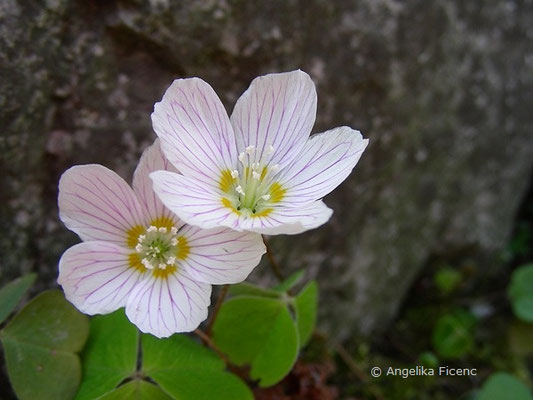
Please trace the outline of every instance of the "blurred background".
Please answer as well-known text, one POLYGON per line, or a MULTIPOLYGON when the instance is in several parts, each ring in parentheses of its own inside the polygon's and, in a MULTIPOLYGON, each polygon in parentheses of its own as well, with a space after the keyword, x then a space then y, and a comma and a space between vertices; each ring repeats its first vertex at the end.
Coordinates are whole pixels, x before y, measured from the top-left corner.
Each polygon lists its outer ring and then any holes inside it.
MULTIPOLYGON (((155 139, 149 113, 174 78, 198 76, 211 84, 230 113, 236 100, 255 76, 300 68, 310 74, 318 89, 318 113, 314 133, 344 124, 360 130, 371 143, 350 178, 324 200, 335 212, 329 224, 303 235, 274 237, 269 241, 286 275, 303 267, 308 278, 317 278, 320 286, 319 332, 284 386, 258 394, 258 399, 427 399, 470 398, 492 372, 506 371, 531 386, 533 359, 533 325, 515 316, 508 293, 513 270, 533 260, 533 194, 531 187, 533 160, 533 5, 531 0, 500 0, 465 2, 460 0, 410 1, 376 0, 345 1, 307 0, 244 1, 94 0, 1 1, 0 6, 0 148, 1 188, 0 285, 28 271, 39 272, 38 291, 56 285, 57 261, 64 250, 80 240, 58 220, 57 184, 62 171, 75 164, 99 163, 115 170, 128 181, 142 151, 155 139), (478 368, 476 377, 371 378, 371 366, 413 367, 420 364, 478 368)), ((250 279, 266 282, 273 281, 265 264, 250 279)))

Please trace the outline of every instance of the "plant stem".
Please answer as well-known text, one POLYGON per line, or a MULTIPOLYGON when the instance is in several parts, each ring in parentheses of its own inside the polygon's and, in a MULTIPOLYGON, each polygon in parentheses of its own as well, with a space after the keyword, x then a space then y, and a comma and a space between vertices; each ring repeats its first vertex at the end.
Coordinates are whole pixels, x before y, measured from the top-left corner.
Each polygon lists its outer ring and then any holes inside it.
POLYGON ((199 336, 205 345, 206 345, 214 351, 215 351, 220 358, 224 361, 226 365, 230 365, 230 362, 225 354, 217 347, 209 336, 205 333, 199 329, 197 329, 193 332, 198 336, 199 336))
POLYGON ((226 296, 229 288, 229 284, 223 285, 219 293, 218 298, 216 303, 211 317, 209 321, 206 329, 205 334, 210 337, 212 329, 219 311, 226 296))
POLYGON ((263 236, 264 243, 266 248, 266 253, 273 271, 275 275, 280 282, 283 281, 283 276, 281 272, 281 270, 272 253, 271 249, 268 244, 268 240, 263 236))

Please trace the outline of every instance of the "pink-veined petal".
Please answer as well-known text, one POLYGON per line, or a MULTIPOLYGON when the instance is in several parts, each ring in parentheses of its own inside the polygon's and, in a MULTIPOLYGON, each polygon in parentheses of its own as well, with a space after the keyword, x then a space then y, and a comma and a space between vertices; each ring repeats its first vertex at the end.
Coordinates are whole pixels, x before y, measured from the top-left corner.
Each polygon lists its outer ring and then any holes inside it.
POLYGON ((106 314, 124 306, 131 291, 142 277, 143 273, 129 265, 129 250, 111 243, 98 241, 92 241, 78 244, 68 249, 62 256, 59 263, 59 272, 58 283, 62 286, 65 293, 65 297, 81 311, 87 314, 106 314))
POLYGON ((153 183, 149 176, 152 171, 165 170, 173 172, 178 172, 164 156, 160 147, 159 139, 156 139, 154 143, 144 151, 137 167, 134 173, 132 187, 139 200, 146 209, 146 213, 151 221, 158 219, 166 219, 174 222, 173 225, 177 228, 181 227, 183 224, 161 201, 157 196, 153 189, 153 183))
POLYGON ((316 89, 308 74, 302 71, 297 70, 291 72, 265 75, 254 79, 250 86, 238 100, 231 116, 231 122, 234 129, 239 152, 244 152, 247 146, 254 146, 257 150, 254 161, 267 160, 271 165, 278 164, 281 168, 291 162, 298 154, 303 147, 310 134, 315 121, 317 101, 316 89), (269 146, 273 146, 273 153, 269 155, 269 146))
POLYGON ((211 285, 197 282, 189 277, 186 272, 178 270, 163 278, 147 272, 147 278, 139 283, 134 289, 126 304, 126 313, 131 322, 135 324, 142 332, 149 333, 159 338, 171 336, 173 333, 193 331, 207 318, 211 292, 211 285))
POLYGON ((301 207, 290 208, 282 207, 275 207, 272 212, 265 216, 250 218, 241 221, 241 229, 254 232, 271 235, 284 234, 298 234, 308 230, 316 228, 327 222, 334 212, 321 201, 317 201, 301 207))
POLYGON ((231 284, 244 281, 251 272, 258 264, 266 250, 261 235, 249 232, 239 232, 225 228, 220 228, 205 230, 187 225, 180 230, 180 234, 186 238, 189 249, 189 255, 180 263, 195 280, 212 284, 231 284))
POLYGON ((295 161, 280 172, 276 179, 280 181, 286 191, 281 204, 291 207, 307 204, 323 197, 329 193, 345 180, 357 163, 368 143, 368 139, 363 139, 361 133, 348 127, 340 127, 313 136, 309 139, 304 148, 295 161))
POLYGON ((226 111, 218 97, 209 84, 198 78, 176 79, 165 93, 161 102, 156 103, 152 115, 153 128, 161 140, 161 148, 168 159, 180 172, 187 176, 191 176, 216 187, 220 178, 220 171, 227 169, 233 169, 237 162, 237 156, 234 133, 226 111))
POLYGON ((197 226, 204 229, 209 229, 224 226, 238 229, 238 217, 231 209, 224 206, 222 202, 222 198, 219 192, 212 191, 201 182, 193 178, 166 171, 157 171, 149 175, 154 184, 154 190, 163 203, 172 211, 177 214, 179 218, 188 224, 197 226))
POLYGON ((146 224, 146 217, 140 204, 133 191, 125 181, 114 172, 105 167, 95 164, 75 166, 65 171, 60 180, 58 202, 61 219, 68 228, 78 234, 82 240, 100 240, 112 242, 119 245, 127 245, 127 233, 132 227, 146 224))

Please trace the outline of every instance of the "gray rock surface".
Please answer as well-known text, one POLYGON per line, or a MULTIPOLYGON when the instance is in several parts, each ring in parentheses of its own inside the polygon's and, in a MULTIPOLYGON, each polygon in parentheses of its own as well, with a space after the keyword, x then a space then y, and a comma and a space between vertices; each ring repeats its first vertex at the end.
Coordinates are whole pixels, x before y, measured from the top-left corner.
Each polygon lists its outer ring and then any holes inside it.
MULTIPOLYGON (((29 270, 39 271, 41 288, 54 285, 59 254, 78 240, 58 221, 56 200, 58 176, 71 164, 102 163, 129 179, 140 153, 154 138, 149 117, 154 104, 175 77, 198 76, 211 83, 229 109, 256 75, 300 68, 310 73, 318 87, 319 99, 316 132, 344 124, 359 128, 372 142, 349 180, 324 200, 336 211, 329 225, 296 237, 277 237, 271 242, 287 271, 303 267, 321 283, 322 327, 339 339, 384 329, 397 311, 401 300, 430 257, 460 252, 489 261, 507 240, 518 205, 529 183, 532 168, 533 40, 532 1, 409 1, 373 0, 332 2, 326 0, 253 2, 237 0, 175 2, 170 0, 88 1, 49 0, 40 2, 5 0, 0 3, 0 140, 1 192, 0 283, 29 270)), ((254 275, 258 280, 266 268, 254 275)))

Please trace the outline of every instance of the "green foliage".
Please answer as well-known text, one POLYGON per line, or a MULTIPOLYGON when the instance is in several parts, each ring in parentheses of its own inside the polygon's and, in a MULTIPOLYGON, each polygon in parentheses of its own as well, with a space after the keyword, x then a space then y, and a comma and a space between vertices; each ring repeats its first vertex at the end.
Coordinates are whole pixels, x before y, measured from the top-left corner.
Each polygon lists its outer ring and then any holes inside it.
POLYGON ((0 325, 13 310, 26 292, 32 285, 36 278, 36 274, 32 273, 18 278, 10 282, 1 289, 0 290, 0 325))
POLYGON ((82 354, 83 366, 83 379, 75 400, 87 400, 94 399, 112 390, 121 382, 135 372, 137 357, 138 329, 128 321, 122 309, 111 314, 100 316, 96 316, 91 319, 89 338, 82 354))
POLYGON ((505 373, 499 372, 490 376, 484 384, 476 400, 533 400, 530 390, 522 382, 512 375, 505 373))
POLYGON ((47 400, 66 399, 74 397, 80 381, 81 373, 81 365, 78 357, 75 353, 81 350, 87 338, 89 327, 87 318, 76 310, 64 297, 62 292, 55 290, 42 293, 31 301, 15 316, 1 333, 1 340, 4 348, 8 374, 14 390, 20 400, 47 400))
POLYGON ((432 352, 424 352, 419 355, 419 363, 424 366, 430 368, 437 368, 439 364, 439 361, 436 355, 432 352))
POLYGON ((234 375, 225 371, 225 366, 223 361, 211 351, 202 346, 183 335, 174 335, 167 339, 158 339, 149 335, 142 335, 143 357, 143 373, 151 378, 156 382, 168 393, 176 399, 183 400, 208 400, 212 399, 227 400, 252 400, 253 396, 247 385, 234 375))
POLYGON ((221 350, 228 354, 230 360, 237 365, 250 365, 250 377, 259 380, 259 386, 265 387, 275 384, 290 372, 298 354, 298 350, 308 342, 315 327, 317 313, 318 289, 315 281, 309 282, 294 298, 287 293, 303 278, 303 272, 298 271, 272 290, 260 288, 250 284, 241 285, 237 292, 231 291, 235 297, 223 304, 213 328, 214 340, 221 350))
POLYGON ((229 289, 229 293, 233 296, 255 296, 262 297, 279 298, 282 294, 278 292, 270 289, 260 287, 246 282, 242 282, 242 283, 231 285, 229 289))
POLYGON ((435 274, 434 277, 434 281, 436 286, 442 294, 448 294, 455 290, 461 281, 462 277, 461 273, 455 269, 450 267, 440 268, 435 274))
POLYGON ((173 399, 158 387, 145 381, 139 380, 134 380, 125 384, 103 396, 98 398, 98 400, 122 400, 126 399, 131 400, 171 400, 173 399))
POLYGON ((513 273, 511 278, 511 282, 509 286, 508 293, 512 306, 514 312, 517 317, 527 322, 533 322, 533 264, 527 264, 516 269, 513 273))
POLYGON ((304 275, 304 270, 299 270, 294 273, 282 282, 273 288, 275 291, 282 292, 287 292, 299 283, 302 279, 304 275))
POLYGON ((454 312, 443 316, 438 320, 433 333, 433 344, 438 354, 444 358, 458 358, 464 355, 471 349, 473 342, 473 337, 476 319, 470 312, 463 310, 458 310, 454 312))
POLYGON ((315 281, 312 281, 308 283, 296 297, 294 303, 296 314, 297 327, 298 329, 300 340, 300 347, 303 347, 309 340, 314 329, 316 322, 318 302, 318 287, 315 281))
POLYGON ((259 385, 263 387, 273 385, 283 378, 291 369, 297 357, 299 345, 298 332, 289 312, 287 305, 283 300, 245 296, 231 299, 224 304, 221 308, 213 329, 213 338, 215 342, 223 352, 227 353, 231 361, 238 365, 251 364, 250 376, 254 379, 260 379, 259 385))

